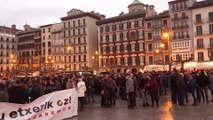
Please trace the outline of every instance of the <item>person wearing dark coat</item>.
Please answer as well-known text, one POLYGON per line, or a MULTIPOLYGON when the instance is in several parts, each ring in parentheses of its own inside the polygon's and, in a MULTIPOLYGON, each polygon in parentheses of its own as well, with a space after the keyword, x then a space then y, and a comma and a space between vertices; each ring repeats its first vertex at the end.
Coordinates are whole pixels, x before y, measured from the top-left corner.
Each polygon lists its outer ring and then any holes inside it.
POLYGON ((28 102, 28 91, 25 87, 21 85, 21 81, 19 80, 17 80, 14 85, 9 88, 8 90, 9 98, 9 102, 11 103, 24 104, 28 102))
POLYGON ((6 86, 4 84, 0 83, 0 102, 8 102, 9 98, 6 88, 6 86))
POLYGON ((203 100, 203 101, 207 101, 205 102, 209 103, 208 88, 208 87, 210 83, 208 75, 205 71, 202 70, 198 76, 197 79, 197 83, 199 88, 198 101, 201 102, 201 95, 204 91, 203 100), (205 95, 205 99, 204 97, 205 95))
POLYGON ((157 77, 153 75, 150 77, 149 75, 148 80, 148 87, 150 94, 152 103, 152 107, 154 107, 154 103, 155 101, 158 108, 159 106, 159 94, 158 96, 159 91, 159 87, 156 79, 157 77))
POLYGON ((183 73, 179 73, 177 81, 177 85, 178 99, 178 104, 181 106, 185 106, 184 102, 185 96, 185 91, 186 87, 184 79, 184 74, 183 73))
POLYGON ((43 89, 42 85, 37 81, 33 81, 32 85, 31 96, 32 97, 31 100, 33 101, 40 97, 42 95, 43 95, 44 92, 43 89))

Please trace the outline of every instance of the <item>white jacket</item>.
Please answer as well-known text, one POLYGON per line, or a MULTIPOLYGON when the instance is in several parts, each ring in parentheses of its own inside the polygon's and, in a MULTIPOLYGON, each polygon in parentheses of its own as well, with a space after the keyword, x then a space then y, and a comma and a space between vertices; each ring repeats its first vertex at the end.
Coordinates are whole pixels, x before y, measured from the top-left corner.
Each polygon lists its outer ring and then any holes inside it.
POLYGON ((86 86, 84 81, 79 81, 77 85, 78 98, 79 97, 85 97, 86 86))

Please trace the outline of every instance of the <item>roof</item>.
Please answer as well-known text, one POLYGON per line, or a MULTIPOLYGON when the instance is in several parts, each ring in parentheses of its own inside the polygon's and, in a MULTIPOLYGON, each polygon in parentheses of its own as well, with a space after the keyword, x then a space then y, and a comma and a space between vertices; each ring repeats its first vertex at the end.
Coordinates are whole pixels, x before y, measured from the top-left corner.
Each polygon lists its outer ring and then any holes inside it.
POLYGON ((46 24, 48 25, 44 25, 40 26, 41 28, 46 27, 52 26, 52 24, 46 24))
POLYGON ((145 5, 138 0, 134 0, 128 7, 133 6, 131 5, 136 5, 140 4, 145 5))
POLYGON ((170 11, 167 11, 160 13, 157 15, 155 15, 145 18, 145 21, 147 21, 158 18, 169 18, 170 17, 169 12, 170 11))
POLYGON ((102 20, 96 22, 97 25, 100 25, 110 23, 122 21, 136 18, 145 17, 145 13, 142 11, 140 11, 138 12, 125 14, 118 16, 106 19, 102 20))
POLYGON ((186 0, 174 0, 167 3, 171 4, 169 3, 175 3, 184 1, 188 1, 186 0))
POLYGON ((41 30, 36 28, 28 31, 21 31, 16 34, 18 35, 24 35, 33 33, 38 32, 42 31, 41 30))
POLYGON ((202 1, 196 2, 192 5, 193 6, 188 9, 196 9, 206 7, 213 6, 213 0, 206 0, 202 1))
POLYGON ((73 19, 84 17, 87 17, 88 16, 98 20, 102 19, 100 17, 100 16, 87 12, 85 13, 83 13, 70 16, 62 17, 61 20, 63 21, 73 19))
POLYGON ((0 26, 0 28, 5 29, 17 31, 21 31, 19 29, 15 29, 11 27, 4 26, 0 26))

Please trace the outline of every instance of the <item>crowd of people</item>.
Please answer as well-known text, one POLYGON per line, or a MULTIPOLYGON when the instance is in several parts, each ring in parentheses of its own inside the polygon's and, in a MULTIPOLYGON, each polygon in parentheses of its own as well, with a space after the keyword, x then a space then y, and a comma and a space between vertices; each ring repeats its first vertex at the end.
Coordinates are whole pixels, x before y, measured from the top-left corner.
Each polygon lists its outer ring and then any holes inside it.
POLYGON ((30 103, 38 98, 43 95, 56 91, 75 88, 78 93, 79 103, 79 107, 81 111, 83 110, 85 105, 92 102, 96 102, 94 95, 100 95, 101 99, 100 103, 102 107, 109 108, 116 105, 116 100, 119 99, 123 100, 127 100, 127 105, 129 109, 133 108, 137 105, 141 104, 143 106, 159 107, 159 99, 161 96, 171 94, 171 100, 173 104, 177 104, 181 106, 185 106, 189 101, 194 106, 195 106, 202 102, 207 102, 205 103, 213 102, 213 71, 209 70, 189 71, 179 70, 173 69, 173 71, 155 72, 156 71, 142 73, 133 71, 132 72, 112 74, 108 73, 98 75, 84 74, 86 75, 72 74, 65 74, 42 75, 38 77, 34 77, 16 78, 11 79, 1 78, 0 83, 0 102, 6 102, 22 104, 30 103), (188 98, 191 96, 193 101, 188 98), (139 101, 139 104, 135 103, 139 101))

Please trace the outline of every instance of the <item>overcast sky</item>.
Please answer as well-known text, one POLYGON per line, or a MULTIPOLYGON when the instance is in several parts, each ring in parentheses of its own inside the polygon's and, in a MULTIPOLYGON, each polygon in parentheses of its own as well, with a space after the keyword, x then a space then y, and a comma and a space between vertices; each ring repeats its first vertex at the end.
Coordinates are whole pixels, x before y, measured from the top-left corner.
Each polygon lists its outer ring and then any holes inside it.
MULTIPOLYGON (((107 18, 111 17, 116 16, 122 11, 126 12, 128 11, 127 7, 131 2, 132 4, 133 0, 0 0, 0 25, 12 26, 10 25, 15 24, 16 24, 19 29, 22 29, 22 27, 26 22, 33 27, 53 23, 60 22, 60 18, 66 16, 68 11, 74 8, 80 9, 86 12, 88 12, 93 10, 102 14, 106 15, 107 18)), ((156 10, 158 13, 168 9, 168 1, 172 1, 170 0, 140 0, 142 3, 147 4, 154 5, 156 10)))

